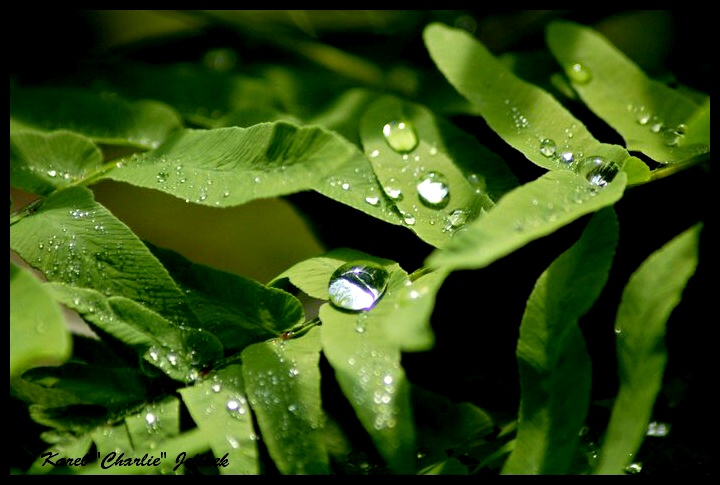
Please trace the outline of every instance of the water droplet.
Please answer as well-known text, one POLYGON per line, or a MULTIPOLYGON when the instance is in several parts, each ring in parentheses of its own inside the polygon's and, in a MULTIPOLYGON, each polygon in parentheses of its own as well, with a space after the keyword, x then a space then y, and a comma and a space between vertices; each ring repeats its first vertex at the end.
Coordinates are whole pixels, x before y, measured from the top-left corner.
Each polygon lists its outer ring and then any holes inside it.
POLYGON ((393 121, 383 125, 383 134, 389 146, 398 153, 407 153, 412 151, 418 145, 418 137, 414 127, 410 122, 404 121, 393 121))
POLYGON ((48 170, 47 173, 48 176, 53 177, 53 178, 57 176, 57 171, 55 170, 48 170))
POLYGON ((579 84, 585 84, 589 82, 592 78, 592 73, 588 67, 576 62, 569 65, 566 69, 566 73, 571 80, 579 84))
POLYGON ((156 177, 158 183, 164 183, 166 182, 169 175, 167 172, 159 172, 156 177))
POLYGON ((378 157, 380 153, 378 149, 374 149, 370 154, 370 157, 374 158, 378 157))
POLYGON ((682 135, 677 129, 667 128, 662 130, 662 137, 663 141, 666 146, 674 146, 678 145, 682 135))
POLYGON ((642 464, 638 462, 634 462, 627 466, 625 469, 626 474, 637 474, 641 472, 642 468, 642 464))
POLYGON ((651 115, 644 106, 639 107, 634 109, 636 115, 636 119, 637 123, 644 126, 650 121, 651 115))
POLYGON ((649 423, 646 435, 652 437, 663 437, 667 436, 670 431, 670 424, 658 422, 657 421, 653 421, 649 423))
POLYGON ((157 421, 157 417, 154 413, 148 412, 145 417, 146 422, 148 426, 151 426, 156 425, 157 421))
POLYGON ((394 178, 390 178, 383 186, 383 189, 387 196, 396 201, 402 200, 402 191, 399 184, 398 180, 394 178))
POLYGON ((403 222, 407 225, 411 226, 415 224, 416 220, 414 216, 410 213, 402 211, 400 211, 403 222))
POLYGON ((540 142, 540 150, 541 154, 547 157, 551 157, 555 154, 556 150, 556 146, 555 142, 551 139, 542 139, 540 142))
POLYGON ((347 182, 345 182, 341 184, 341 188, 346 191, 350 189, 350 184, 347 182))
POLYGON ((294 377, 298 375, 299 375, 300 372, 298 368, 296 367, 291 367, 288 372, 288 376, 290 377, 294 377))
POLYGON ((328 292, 331 303, 341 309, 353 311, 367 310, 373 307, 383 294, 387 286, 389 275, 386 269, 378 264, 368 261, 360 261, 347 263, 339 267, 332 275, 329 282, 328 292))
POLYGON ((418 195, 421 202, 425 205, 431 208, 443 208, 449 203, 450 191, 447 180, 440 172, 430 171, 423 176, 417 186, 418 195))
POLYGON ((599 156, 592 156, 586 158, 579 162, 577 169, 578 173, 585 178, 593 185, 600 187, 604 187, 613 180, 619 171, 619 167, 614 162, 605 160, 605 159, 599 156))
POLYGON ((469 212, 463 209, 455 209, 449 214, 444 227, 445 231, 455 230, 465 225, 467 221, 469 216, 469 212))

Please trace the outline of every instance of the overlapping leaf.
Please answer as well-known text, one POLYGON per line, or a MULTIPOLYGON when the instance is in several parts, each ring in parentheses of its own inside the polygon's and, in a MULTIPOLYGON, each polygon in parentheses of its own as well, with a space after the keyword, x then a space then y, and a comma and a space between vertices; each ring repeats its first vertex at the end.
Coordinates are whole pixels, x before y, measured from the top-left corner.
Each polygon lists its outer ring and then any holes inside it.
POLYGON ((21 256, 28 263, 42 272, 49 281, 63 282, 73 286, 94 289, 106 295, 123 296, 142 304, 175 322, 191 322, 193 317, 186 306, 183 294, 163 267, 131 230, 104 207, 95 201, 91 191, 83 187, 71 187, 54 193, 44 199, 35 212, 19 220, 10 226, 10 248, 21 256))
POLYGON ((223 356, 223 346, 219 339, 211 333, 198 328, 177 325, 135 301, 124 297, 107 297, 98 291, 56 283, 49 283, 53 296, 80 314, 84 319, 136 350, 141 357, 164 372, 170 377, 181 382, 192 382, 197 379, 199 371, 203 366, 209 365, 223 356))
POLYGON ((471 269, 484 267, 516 250, 531 241, 547 235, 581 217, 612 205, 621 198, 626 184, 625 172, 621 172, 607 186, 600 188, 590 184, 582 177, 570 171, 558 170, 548 172, 539 178, 512 191, 502 198, 493 209, 466 226, 466 230, 452 239, 446 247, 436 250, 428 257, 427 264, 435 268, 444 267, 450 269, 471 269))
POLYGON ((520 328, 520 335, 516 350, 519 366, 521 394, 518 428, 513 450, 502 469, 503 474, 566 474, 576 453, 581 428, 585 422, 590 400, 591 364, 582 332, 578 326, 578 319, 590 309, 600 294, 608 277, 618 239, 618 221, 612 209, 606 208, 595 214, 589 222, 579 241, 557 258, 539 278, 528 300, 520 328))
POLYGON ((693 99, 659 81, 650 78, 631 60, 594 29, 567 21, 554 21, 547 26, 546 37, 548 47, 562 67, 581 99, 601 118, 612 127, 624 138, 628 150, 642 152, 657 162, 666 163, 682 162, 701 154, 709 152, 710 135, 709 126, 688 128, 688 123, 701 108, 693 99), (692 136, 693 144, 682 143, 685 135, 692 136), (703 131, 690 134, 687 129, 703 131))
POLYGON ((103 158, 101 151, 91 140, 81 135, 67 131, 58 131, 47 133, 20 130, 10 133, 10 185, 38 195, 48 195, 54 190, 66 187, 87 177, 102 166, 103 158))
POLYGON ((219 458, 227 454, 228 466, 219 468, 220 474, 259 474, 259 464, 257 438, 243 383, 241 365, 233 364, 225 368, 214 371, 196 385, 179 389, 184 403, 197 426, 204 436, 215 456, 219 458))
POLYGON ((361 120, 360 131, 363 147, 384 190, 402 217, 405 225, 422 239, 436 247, 443 247, 458 228, 479 215, 482 211, 489 210, 500 196, 517 185, 517 181, 500 157, 451 124, 433 116, 430 111, 417 104, 402 101, 394 96, 385 96, 377 99, 367 108, 361 120), (408 137, 408 146, 400 148, 394 146, 393 138, 408 137), (403 131, 394 135, 393 130, 403 131))
POLYGON ((367 202, 369 197, 383 194, 368 161, 354 145, 341 137, 320 127, 299 127, 286 122, 260 123, 248 128, 231 127, 208 130, 184 130, 176 133, 156 149, 127 159, 122 167, 107 173, 105 177, 143 187, 159 190, 195 203, 218 207, 239 205, 255 199, 281 196, 305 190, 314 190, 328 197, 390 223, 399 224, 400 218, 383 198, 373 203, 367 202))
POLYGON ((432 23, 426 27, 423 35, 427 49, 436 65, 454 87, 463 95, 475 104, 488 125, 509 144, 521 152, 533 163, 549 170, 567 169, 569 165, 587 157, 600 157, 616 163, 622 168, 628 163, 633 178, 629 178, 628 184, 648 178, 646 171, 634 166, 644 165, 639 159, 630 156, 626 149, 618 145, 602 143, 595 139, 582 122, 576 118, 546 91, 517 77, 478 41, 462 29, 448 27, 439 23, 432 23))
POLYGON ((322 432, 325 416, 321 406, 319 361, 320 357, 320 332, 316 329, 311 329, 300 338, 287 340, 278 339, 251 345, 242 352, 242 373, 249 402, 255 414, 270 455, 282 474, 329 474, 329 460, 322 432))
POLYGON ((304 310, 299 300, 290 294, 275 288, 270 288, 250 279, 192 262, 180 255, 170 250, 149 246, 153 253, 169 272, 178 285, 182 288, 188 305, 197 319, 197 328, 207 330, 222 341, 227 356, 241 350, 251 343, 260 342, 279 335, 282 331, 304 320, 304 310))

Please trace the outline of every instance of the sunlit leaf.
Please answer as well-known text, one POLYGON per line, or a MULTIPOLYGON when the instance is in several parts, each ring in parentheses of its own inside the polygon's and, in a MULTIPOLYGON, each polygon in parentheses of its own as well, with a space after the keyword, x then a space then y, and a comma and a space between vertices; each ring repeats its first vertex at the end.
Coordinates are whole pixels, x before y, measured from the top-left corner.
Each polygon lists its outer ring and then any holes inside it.
POLYGON ((522 320, 516 354, 518 359, 521 393, 518 427, 514 448, 502 469, 503 474, 566 474, 577 450, 581 428, 585 423, 590 401, 591 363, 582 332, 577 324, 580 317, 588 311, 599 296, 608 277, 618 239, 618 222, 613 210, 609 208, 600 211, 591 218, 579 241, 557 258, 539 278, 529 298, 522 320))
POLYGON ((35 212, 10 225, 10 248, 21 256, 28 263, 41 271, 49 281, 62 282, 74 286, 94 289, 106 295, 124 296, 143 304, 174 321, 188 322, 192 317, 185 305, 183 295, 167 272, 132 231, 103 206, 95 201, 91 191, 83 187, 71 187, 52 194, 45 198, 35 212))
POLYGON ((606 186, 601 188, 593 185, 581 177, 569 171, 558 170, 549 172, 535 180, 515 189, 502 198, 494 208, 467 226, 465 231, 457 236, 444 248, 435 250, 427 260, 428 265, 435 268, 462 269, 481 268, 511 253, 531 241, 547 235, 581 217, 613 204, 622 197, 626 182, 625 172, 621 172, 606 186))
POLYGON ((228 455, 228 466, 219 468, 221 474, 259 474, 259 464, 257 438, 243 383, 241 368, 238 364, 233 364, 225 368, 214 371, 196 385, 179 389, 183 401, 194 421, 207 439, 214 454, 218 458, 228 455))
POLYGON ((414 473, 416 467, 415 446, 415 431, 410 394, 410 384, 400 363, 400 348, 396 343, 389 341, 380 325, 361 325, 362 331, 358 331, 358 320, 363 318, 363 314, 359 315, 338 310, 326 303, 320 309, 322 350, 335 372, 335 377, 361 423, 371 438, 381 456, 393 470, 399 473, 414 473))
POLYGON ((548 25, 546 33, 547 44, 583 101, 601 118, 617 131, 625 140, 628 150, 642 152, 657 162, 666 163, 680 162, 709 151, 709 129, 700 136, 696 133, 692 134, 696 144, 680 143, 683 137, 689 134, 687 124, 699 109, 698 105, 689 97, 659 81, 650 78, 631 60, 594 29, 567 21, 555 21, 548 25))
POLYGON ((444 246, 457 229, 492 207, 500 196, 517 185, 517 181, 500 157, 451 124, 436 117, 427 109, 392 96, 384 96, 375 100, 364 113, 361 123, 361 137, 364 149, 385 192, 401 215, 406 226, 425 241, 437 247, 444 246))
POLYGON ((69 131, 60 131, 45 133, 30 131, 15 131, 10 134, 10 182, 12 186, 39 195, 47 195, 56 189, 60 189, 83 179, 102 166, 103 158, 101 151, 90 139, 69 131))
MULTIPOLYGON (((489 50, 470 34, 462 29, 449 27, 439 23, 432 23, 425 28, 423 36, 427 48, 435 64, 456 89, 476 105, 489 126, 509 144, 521 152, 533 163, 549 170, 568 169, 569 162, 576 163, 587 157, 602 157, 623 167, 630 156, 623 146, 602 143, 595 139, 582 122, 573 115, 546 91, 519 78, 493 55, 489 50)), ((629 178, 629 183, 636 182, 629 178)))
POLYGON ((260 123, 248 128, 231 127, 208 130, 184 130, 177 133, 155 150, 126 159, 122 167, 107 173, 105 177, 143 187, 159 190, 194 203, 218 207, 236 206, 255 199, 275 197, 312 189, 326 196, 388 222, 399 224, 400 218, 382 198, 375 205, 366 201, 368 197, 382 193, 369 162, 355 146, 341 137, 320 127, 299 127, 286 122, 260 123))

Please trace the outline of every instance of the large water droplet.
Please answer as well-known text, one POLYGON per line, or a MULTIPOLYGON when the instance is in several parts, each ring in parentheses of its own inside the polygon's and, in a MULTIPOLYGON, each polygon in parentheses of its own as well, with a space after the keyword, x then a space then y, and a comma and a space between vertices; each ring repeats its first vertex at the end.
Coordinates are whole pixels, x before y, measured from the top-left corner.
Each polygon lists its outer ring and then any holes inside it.
POLYGON ((409 121, 391 121, 383 126, 383 134, 389 146, 398 153, 407 153, 412 151, 418 144, 418 137, 414 127, 409 121))
POLYGON ((431 208, 442 208, 448 205, 450 194, 450 189, 446 178, 439 172, 431 171, 422 176, 417 186, 418 195, 421 202, 425 205, 431 208))
POLYGON ((589 82, 592 78, 592 73, 588 67, 576 62, 568 65, 566 69, 566 73, 571 80, 579 84, 585 84, 589 82))
POLYGON ((332 275, 329 282, 328 291, 330 302, 335 306, 341 309, 353 311, 367 310, 373 307, 383 294, 386 289, 389 277, 387 270, 378 264, 368 261, 358 261, 344 264, 337 269, 332 275))
POLYGON ((614 162, 605 160, 605 159, 599 156, 591 156, 580 161, 577 168, 578 173, 595 186, 604 187, 613 180, 619 171, 619 167, 614 162))
POLYGON ((555 154, 556 150, 556 146, 555 142, 551 139, 542 139, 540 142, 540 153, 546 157, 551 157, 555 154))

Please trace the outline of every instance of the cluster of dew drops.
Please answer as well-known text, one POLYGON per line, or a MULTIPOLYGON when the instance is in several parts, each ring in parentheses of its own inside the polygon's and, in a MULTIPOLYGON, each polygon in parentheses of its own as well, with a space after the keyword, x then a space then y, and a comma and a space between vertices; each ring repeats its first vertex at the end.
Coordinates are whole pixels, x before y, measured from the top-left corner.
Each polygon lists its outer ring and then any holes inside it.
MULTIPOLYGON (((436 210, 441 210, 448 206, 451 194, 449 181, 442 172, 435 170, 427 170, 421 169, 417 179, 416 186, 417 198, 426 207, 436 210)), ((409 121, 394 120, 385 124, 382 129, 383 136, 390 148, 402 156, 404 160, 408 160, 412 151, 417 147, 419 140, 417 132, 413 124, 409 121)), ((455 209, 443 218, 443 232, 456 231, 468 221, 469 213, 466 209, 455 209)), ((400 182, 392 176, 382 184, 383 190, 390 199, 396 202, 403 200, 404 196, 400 182)), ((480 180, 477 175, 472 174, 468 176, 468 183, 475 188, 476 193, 481 193, 480 180)), ((400 210, 405 224, 412 227, 416 222, 416 218, 412 213, 400 210)), ((431 147, 429 152, 431 156, 437 154, 437 147, 431 147)), ((379 150, 375 149, 369 155, 374 158, 380 154, 379 150)), ((419 161, 421 156, 415 155, 414 160, 419 161)), ((432 219, 431 224, 436 223, 432 219)))

